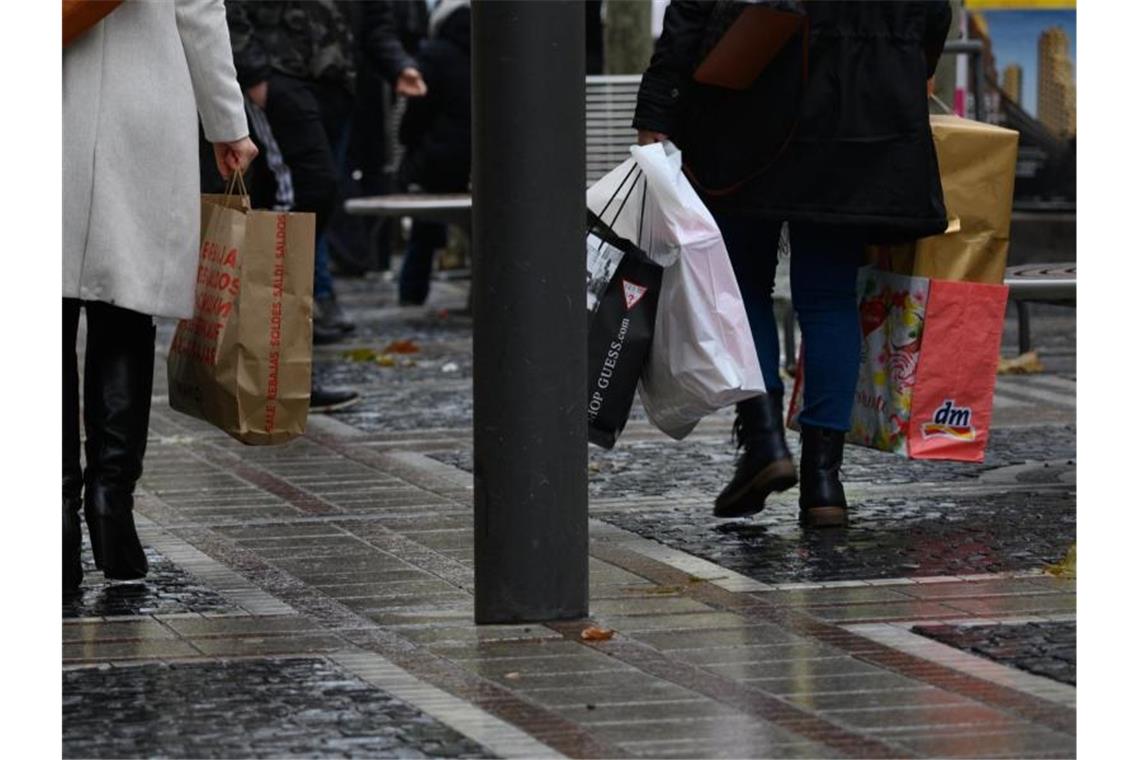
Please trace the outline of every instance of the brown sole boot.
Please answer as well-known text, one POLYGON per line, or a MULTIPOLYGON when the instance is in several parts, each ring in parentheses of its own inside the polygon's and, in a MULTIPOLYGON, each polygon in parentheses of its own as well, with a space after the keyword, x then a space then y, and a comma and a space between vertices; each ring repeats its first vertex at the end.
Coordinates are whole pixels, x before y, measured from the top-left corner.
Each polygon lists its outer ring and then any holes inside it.
POLYGON ((747 516, 757 513, 763 509, 766 497, 771 494, 788 490, 797 483, 795 467, 791 459, 787 458, 775 461, 762 468, 754 477, 728 489, 717 497, 714 507, 714 516, 721 518, 729 518, 747 516))
POLYGON ((832 528, 846 526, 848 510, 844 491, 840 478, 845 438, 845 432, 815 427, 803 424, 801 431, 800 524, 806 528, 832 528))
POLYGON ((800 523, 805 527, 812 528, 835 527, 842 527, 847 525, 847 509, 843 507, 828 507, 817 507, 801 510, 800 515, 800 523))

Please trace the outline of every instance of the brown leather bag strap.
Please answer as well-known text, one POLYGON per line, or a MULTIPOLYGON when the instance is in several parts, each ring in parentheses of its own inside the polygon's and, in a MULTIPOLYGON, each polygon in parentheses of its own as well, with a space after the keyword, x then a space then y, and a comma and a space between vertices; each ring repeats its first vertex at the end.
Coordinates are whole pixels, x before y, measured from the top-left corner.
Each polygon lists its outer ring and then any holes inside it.
MULTIPOLYGON (((701 193, 713 197, 723 197, 734 193, 769 170, 782 156, 790 145, 798 127, 798 114, 777 153, 771 160, 743 178, 727 186, 716 188, 707 187, 699 181, 689 164, 683 163, 682 169, 689 180, 701 193)), ((801 36, 801 83, 800 102, 803 97, 803 88, 807 85, 809 58, 809 37, 810 19, 805 13, 801 36)))
POLYGON ((62 19, 63 47, 66 47, 85 32, 122 4, 123 0, 62 0, 62 19))

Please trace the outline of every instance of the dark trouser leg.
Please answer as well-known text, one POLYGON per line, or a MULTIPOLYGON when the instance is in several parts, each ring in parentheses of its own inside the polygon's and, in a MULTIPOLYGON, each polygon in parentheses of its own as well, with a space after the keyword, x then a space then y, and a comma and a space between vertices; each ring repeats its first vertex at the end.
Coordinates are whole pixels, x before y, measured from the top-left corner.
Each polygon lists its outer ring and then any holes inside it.
MULTIPOLYGON (((308 211, 317 215, 316 239, 323 244, 325 228, 332 217, 340 200, 339 175, 336 154, 349 101, 347 93, 317 83, 277 74, 271 77, 266 108, 267 119, 293 180, 293 201, 296 211, 308 211)), ((327 246, 319 245, 314 264, 314 281, 312 291, 317 300, 333 296, 333 278, 328 266, 327 246)))
POLYGON ((863 263, 862 241, 837 229, 805 224, 793 224, 790 230, 792 251, 791 282, 793 301, 803 336, 804 368, 804 404, 799 418, 802 424, 842 431, 849 430, 860 361, 861 341, 856 290, 857 271, 863 263))
POLYGON ((155 330, 151 316, 97 302, 87 302, 88 334, 84 379, 84 417, 87 434, 86 490, 84 508, 97 565, 112 579, 142 578, 147 573, 147 561, 136 532, 133 519, 133 491, 141 473, 147 440, 154 366, 155 330))
POLYGON ((63 505, 63 591, 76 591, 82 580, 82 568, 80 559, 81 537, 81 526, 79 514, 82 504, 83 475, 80 460, 80 419, 78 366, 76 348, 80 303, 77 299, 63 298, 62 339, 62 373, 63 419, 62 423, 63 505))
POLYGON ((840 478, 845 431, 849 429, 860 360, 861 344, 856 288, 857 272, 863 261, 861 240, 839 229, 799 223, 790 229, 792 252, 791 280, 793 301, 803 335, 804 375, 804 403, 799 418, 802 432, 800 505, 802 522, 811 527, 839 526, 846 522, 846 499, 840 478))
POLYGON ((447 229, 446 224, 416 220, 413 224, 406 253, 399 277, 399 298, 401 303, 420 304, 425 301, 430 289, 430 278, 435 250, 445 245, 447 229))
POLYGON ((770 394, 782 394, 784 389, 780 373, 778 332, 773 309, 773 293, 777 260, 780 223, 760 221, 739 216, 717 216, 716 220, 723 236, 742 296, 767 389, 770 394))
POLYGON ((767 495, 788 489, 796 483, 795 470, 784 436, 782 414, 783 384, 780 377, 778 333, 774 317, 772 300, 780 224, 739 217, 717 217, 741 293, 768 393, 737 403, 734 433, 738 448, 743 449, 737 460, 734 477, 715 500, 714 514, 719 517, 742 517, 762 510, 767 495))

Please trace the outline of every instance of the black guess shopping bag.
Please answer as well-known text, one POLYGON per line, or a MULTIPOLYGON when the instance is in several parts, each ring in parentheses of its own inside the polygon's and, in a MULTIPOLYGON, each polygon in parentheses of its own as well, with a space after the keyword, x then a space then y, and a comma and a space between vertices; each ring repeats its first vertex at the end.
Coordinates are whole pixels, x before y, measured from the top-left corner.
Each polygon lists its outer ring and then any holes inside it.
MULTIPOLYGON (((589 379, 588 384, 588 435, 591 442, 608 449, 613 447, 625 425, 652 340, 663 269, 651 261, 636 244, 615 234, 600 216, 588 210, 588 227, 586 240, 589 379)), ((618 209, 615 219, 622 213, 628 193, 618 209)))

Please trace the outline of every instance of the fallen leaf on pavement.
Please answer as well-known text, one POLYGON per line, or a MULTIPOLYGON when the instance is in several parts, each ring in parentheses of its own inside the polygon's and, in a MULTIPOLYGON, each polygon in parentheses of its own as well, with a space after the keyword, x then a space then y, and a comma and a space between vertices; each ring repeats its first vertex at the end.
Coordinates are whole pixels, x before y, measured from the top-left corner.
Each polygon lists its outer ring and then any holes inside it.
POLYGON ((998 374, 1035 374, 1044 372, 1044 367, 1036 351, 1031 351, 1017 357, 1008 359, 1005 358, 999 359, 998 374))
POLYGON ((591 626, 583 630, 580 635, 583 640, 588 641, 604 641, 614 638, 614 630, 591 626))
POLYGON ((344 357, 352 361, 359 362, 369 362, 376 361, 379 355, 375 350, 368 348, 356 348, 343 353, 344 357))
POLYGON ((1070 547, 1065 556, 1059 563, 1045 566, 1045 572, 1057 577, 1076 578, 1076 544, 1070 547))
POLYGON ((396 360, 389 354, 384 353, 378 356, 375 361, 379 366, 388 367, 392 367, 396 366, 396 360))
POLYGON ((411 354, 420 352, 420 348, 414 341, 408 340, 396 340, 388 344, 384 350, 385 353, 398 354, 411 354))
POLYGON ((510 672, 505 674, 504 678, 511 680, 517 680, 521 678, 521 674, 518 672, 510 672))

